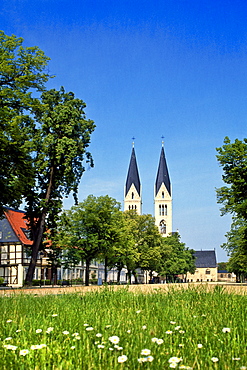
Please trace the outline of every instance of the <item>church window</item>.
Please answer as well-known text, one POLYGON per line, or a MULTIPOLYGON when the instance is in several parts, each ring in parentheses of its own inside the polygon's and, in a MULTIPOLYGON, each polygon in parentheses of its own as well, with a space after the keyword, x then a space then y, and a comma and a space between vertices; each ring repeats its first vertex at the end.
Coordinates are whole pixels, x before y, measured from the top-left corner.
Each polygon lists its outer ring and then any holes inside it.
POLYGON ((162 192, 162 197, 164 200, 164 192, 162 192))
POLYGON ((134 193, 133 191, 131 195, 132 199, 134 199, 134 193))
POLYGON ((162 234, 166 234, 166 225, 163 219, 160 223, 160 233, 162 234))
POLYGON ((131 207, 129 204, 129 209, 130 211, 131 207))
POLYGON ((164 216, 165 214, 165 209, 164 205, 159 205, 159 214, 160 216, 164 216))
POLYGON ((165 214, 167 217, 167 205, 165 205, 165 214))

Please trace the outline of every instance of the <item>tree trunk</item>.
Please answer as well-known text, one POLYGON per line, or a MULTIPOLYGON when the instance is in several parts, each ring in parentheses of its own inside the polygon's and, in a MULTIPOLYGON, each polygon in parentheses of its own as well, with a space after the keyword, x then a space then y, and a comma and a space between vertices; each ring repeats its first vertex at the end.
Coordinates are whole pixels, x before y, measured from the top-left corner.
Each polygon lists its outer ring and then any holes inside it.
POLYGON ((129 269, 127 273, 128 279, 128 284, 131 284, 131 272, 129 269))
POLYGON ((86 259, 86 263, 85 278, 85 285, 88 286, 89 286, 89 282, 90 268, 90 259, 86 259))
POLYGON ((46 205, 42 210, 40 218, 37 223, 37 227, 34 234, 34 239, 32 247, 31 259, 29 264, 28 271, 26 276, 25 283, 27 285, 31 285, 32 283, 33 278, 37 260, 37 258, 43 235, 45 228, 45 220, 47 212, 48 207, 48 203, 50 199, 52 188, 54 173, 54 169, 52 166, 50 174, 50 178, 47 190, 45 199, 46 205))
POLYGON ((119 267, 118 266, 117 273, 117 283, 120 284, 120 278, 121 274, 122 266, 121 268, 119 267))
POLYGON ((107 268, 107 257, 105 258, 104 271, 104 282, 107 283, 107 277, 108 273, 107 268))

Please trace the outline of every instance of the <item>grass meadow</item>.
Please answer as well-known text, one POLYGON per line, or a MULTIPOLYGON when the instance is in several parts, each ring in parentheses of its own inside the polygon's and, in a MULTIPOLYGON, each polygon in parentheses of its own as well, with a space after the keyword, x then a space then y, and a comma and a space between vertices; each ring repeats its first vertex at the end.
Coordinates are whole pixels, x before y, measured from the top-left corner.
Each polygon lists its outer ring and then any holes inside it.
POLYGON ((204 369, 247 369, 247 296, 224 292, 224 288, 217 286, 210 292, 203 286, 184 289, 177 289, 172 286, 165 292, 158 288, 153 293, 132 293, 126 286, 115 291, 107 286, 100 290, 83 294, 76 293, 39 296, 35 295, 15 294, 0 297, 0 365, 1 369, 32 369, 36 370, 47 369, 95 369, 99 370, 126 369, 204 369))

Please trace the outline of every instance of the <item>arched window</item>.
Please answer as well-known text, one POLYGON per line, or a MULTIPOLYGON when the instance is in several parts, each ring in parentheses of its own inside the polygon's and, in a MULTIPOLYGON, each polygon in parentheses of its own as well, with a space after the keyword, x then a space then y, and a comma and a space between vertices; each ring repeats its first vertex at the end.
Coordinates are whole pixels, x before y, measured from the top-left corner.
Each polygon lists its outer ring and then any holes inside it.
POLYGON ((162 192, 162 197, 164 200, 164 192, 162 192))
POLYGON ((167 205, 165 205, 165 214, 167 217, 167 205))
POLYGON ((162 234, 166 234, 166 225, 164 220, 163 219, 160 223, 160 233, 162 234))
POLYGON ((130 211, 131 207, 129 204, 129 209, 130 211))
POLYGON ((134 199, 134 193, 133 191, 131 195, 132 199, 134 199))

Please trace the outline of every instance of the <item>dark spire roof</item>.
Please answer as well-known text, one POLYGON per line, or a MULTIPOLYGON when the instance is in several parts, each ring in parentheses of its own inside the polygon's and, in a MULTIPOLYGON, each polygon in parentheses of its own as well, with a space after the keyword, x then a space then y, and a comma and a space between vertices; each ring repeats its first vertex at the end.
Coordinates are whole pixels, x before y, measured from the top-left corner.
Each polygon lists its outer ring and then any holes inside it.
POLYGON ((135 187, 139 195, 140 195, 140 181, 137 164, 134 147, 133 146, 131 156, 128 173, 127 175, 126 186, 125 194, 126 196, 132 184, 134 184, 135 187))
POLYGON ((162 146, 160 157, 156 181, 155 185, 155 189, 156 191, 155 195, 157 195, 158 192, 163 182, 169 194, 171 195, 171 187, 168 170, 166 161, 165 156, 164 147, 162 146))

